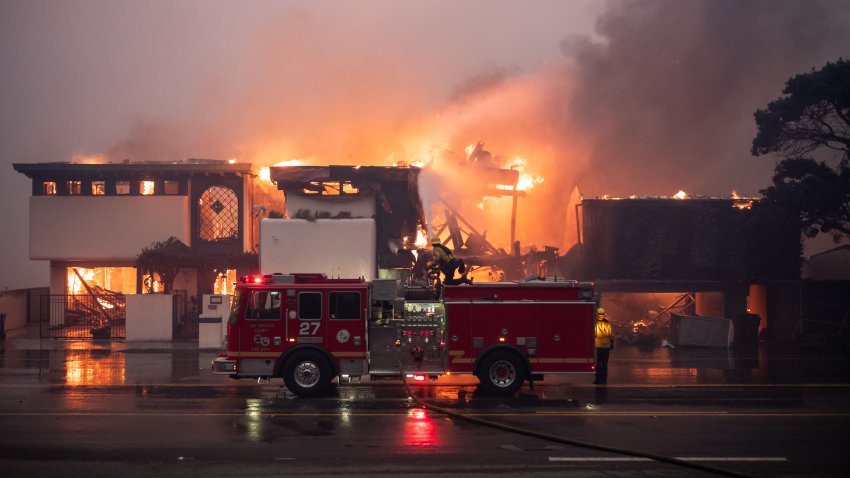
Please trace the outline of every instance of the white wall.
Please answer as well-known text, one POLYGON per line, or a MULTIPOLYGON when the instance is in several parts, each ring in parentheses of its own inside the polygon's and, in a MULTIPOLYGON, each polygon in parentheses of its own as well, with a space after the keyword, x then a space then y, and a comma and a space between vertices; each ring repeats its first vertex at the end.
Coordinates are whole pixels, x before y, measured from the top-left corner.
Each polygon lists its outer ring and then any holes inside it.
POLYGON ((329 277, 354 278, 363 277, 369 281, 375 278, 377 269, 376 248, 376 228, 374 219, 324 219, 312 221, 295 219, 265 219, 261 222, 260 235, 260 271, 264 274, 277 273, 324 273, 329 277))
POLYGON ((189 200, 187 196, 99 196, 95 197, 53 196, 31 196, 30 201, 30 258, 36 260, 90 260, 133 261, 143 248, 173 236, 190 245, 190 231, 189 200))
POLYGON ((126 341, 172 341, 173 305, 173 296, 169 294, 134 294, 126 296, 126 341))

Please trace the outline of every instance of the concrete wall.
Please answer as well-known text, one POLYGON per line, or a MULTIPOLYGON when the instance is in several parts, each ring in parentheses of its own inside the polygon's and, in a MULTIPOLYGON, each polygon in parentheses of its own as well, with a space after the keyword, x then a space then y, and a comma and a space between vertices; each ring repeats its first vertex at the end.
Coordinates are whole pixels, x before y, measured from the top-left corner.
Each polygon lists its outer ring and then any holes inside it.
POLYGON ((7 333, 12 330, 22 328, 26 326, 27 310, 27 300, 28 290, 12 290, 0 292, 0 313, 6 314, 5 329, 7 333))
POLYGON ((300 211, 309 211, 314 218, 317 213, 325 213, 331 216, 336 216, 341 213, 347 213, 353 218, 369 218, 375 216, 375 201, 374 196, 370 194, 361 196, 319 196, 313 197, 296 194, 286 194, 286 210, 288 217, 293 218, 300 211))
POLYGON ((325 273, 329 277, 354 278, 363 277, 369 280, 374 279, 377 273, 376 240, 376 228, 374 219, 323 219, 310 221, 297 219, 264 219, 261 223, 260 271, 264 274, 277 273, 325 273))
POLYGON ((135 294, 126 296, 126 341, 171 341, 173 336, 173 296, 164 294, 135 294))
POLYGON ((133 261, 144 247, 172 236, 176 237, 185 243, 190 244, 189 200, 187 196, 99 196, 95 197, 57 196, 31 196, 30 201, 30 258, 36 260, 133 261))

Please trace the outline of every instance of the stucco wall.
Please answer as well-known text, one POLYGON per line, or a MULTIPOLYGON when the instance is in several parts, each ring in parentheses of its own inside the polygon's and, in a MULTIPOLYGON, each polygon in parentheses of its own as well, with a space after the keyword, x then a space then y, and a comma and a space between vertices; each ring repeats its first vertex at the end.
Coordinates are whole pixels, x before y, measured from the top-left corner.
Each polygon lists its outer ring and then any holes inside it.
POLYGON ((135 294, 126 296, 126 341, 171 341, 173 336, 172 313, 173 296, 169 294, 135 294))
POLYGON ((36 260, 76 260, 133 261, 142 249, 154 242, 162 241, 173 235, 188 245, 190 240, 189 201, 187 196, 116 196, 100 197, 32 196, 30 200, 30 258, 36 260))
POLYGON ((6 332, 25 327, 27 314, 27 290, 13 290, 0 292, 0 313, 6 314, 5 328, 6 332))
POLYGON ((375 278, 377 268, 375 219, 324 219, 312 221, 295 219, 264 219, 261 224, 260 271, 265 274, 274 273, 325 273, 329 277, 354 278, 363 277, 369 280, 375 278))

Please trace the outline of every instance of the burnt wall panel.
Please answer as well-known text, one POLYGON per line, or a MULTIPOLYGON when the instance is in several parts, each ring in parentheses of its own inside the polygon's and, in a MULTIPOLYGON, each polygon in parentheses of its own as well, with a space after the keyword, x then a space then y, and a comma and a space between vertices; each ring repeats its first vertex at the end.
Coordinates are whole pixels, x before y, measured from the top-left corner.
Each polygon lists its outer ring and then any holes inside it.
POLYGON ((636 199, 632 200, 585 200, 582 204, 583 224, 582 273, 585 278, 593 280, 697 280, 728 281, 796 277, 799 273, 800 243, 799 230, 793 221, 780 221, 752 209, 737 209, 731 199, 699 199, 685 200, 663 199, 636 199))

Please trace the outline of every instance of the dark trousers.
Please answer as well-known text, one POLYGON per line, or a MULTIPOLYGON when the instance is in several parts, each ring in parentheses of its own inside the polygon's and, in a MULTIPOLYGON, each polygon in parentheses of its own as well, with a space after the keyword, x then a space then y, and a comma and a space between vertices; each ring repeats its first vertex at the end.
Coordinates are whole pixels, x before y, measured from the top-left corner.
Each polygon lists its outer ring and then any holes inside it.
POLYGON ((444 285, 457 285, 467 283, 463 278, 454 278, 456 271, 459 271, 462 275, 465 271, 465 265, 462 260, 455 258, 443 265, 441 269, 445 277, 443 281, 444 285))
POLYGON ((597 348, 596 351, 597 355, 596 362, 596 366, 595 384, 607 384, 608 366, 608 361, 610 352, 610 348, 597 348))

